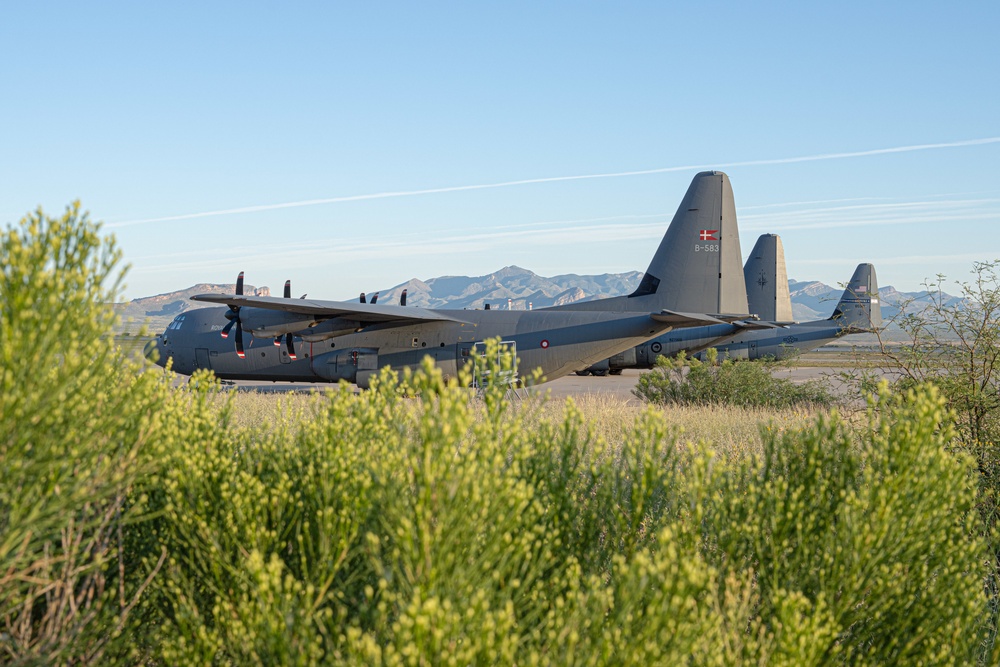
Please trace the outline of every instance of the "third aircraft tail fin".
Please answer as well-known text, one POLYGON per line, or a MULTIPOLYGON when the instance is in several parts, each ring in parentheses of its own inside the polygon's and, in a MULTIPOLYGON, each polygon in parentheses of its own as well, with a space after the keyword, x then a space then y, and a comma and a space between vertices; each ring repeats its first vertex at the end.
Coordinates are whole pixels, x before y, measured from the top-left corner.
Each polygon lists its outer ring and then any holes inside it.
POLYGON ((842 334, 870 332, 876 331, 882 324, 881 310, 878 295, 878 284, 874 266, 869 263, 861 263, 856 269, 830 319, 839 323, 842 329, 842 334))

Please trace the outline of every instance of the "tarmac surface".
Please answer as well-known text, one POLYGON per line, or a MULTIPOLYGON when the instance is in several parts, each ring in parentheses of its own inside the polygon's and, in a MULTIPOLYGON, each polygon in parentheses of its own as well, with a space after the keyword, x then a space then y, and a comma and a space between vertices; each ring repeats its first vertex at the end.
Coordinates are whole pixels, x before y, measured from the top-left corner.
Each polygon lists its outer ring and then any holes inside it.
MULTIPOLYGON (((646 370, 626 369, 618 376, 610 375, 602 377, 569 375, 539 386, 535 391, 549 391, 552 399, 561 400, 569 396, 592 395, 611 396, 630 401, 641 402, 632 392, 638 381, 639 376, 646 370)), ((775 367, 774 376, 790 380, 797 383, 815 379, 826 379, 836 393, 850 391, 850 389, 838 375, 848 367, 812 366, 775 367)), ((336 385, 325 383, 292 383, 257 381, 237 381, 232 384, 238 391, 255 391, 269 393, 324 391, 336 385)))

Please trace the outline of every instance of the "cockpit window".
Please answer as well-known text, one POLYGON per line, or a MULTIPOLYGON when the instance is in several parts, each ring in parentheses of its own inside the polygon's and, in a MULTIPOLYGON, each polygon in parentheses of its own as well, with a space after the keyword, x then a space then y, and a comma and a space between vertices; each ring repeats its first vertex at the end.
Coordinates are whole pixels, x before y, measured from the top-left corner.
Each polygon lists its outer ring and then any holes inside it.
POLYGON ((177 316, 166 329, 170 330, 176 330, 180 329, 187 315, 182 314, 177 316))

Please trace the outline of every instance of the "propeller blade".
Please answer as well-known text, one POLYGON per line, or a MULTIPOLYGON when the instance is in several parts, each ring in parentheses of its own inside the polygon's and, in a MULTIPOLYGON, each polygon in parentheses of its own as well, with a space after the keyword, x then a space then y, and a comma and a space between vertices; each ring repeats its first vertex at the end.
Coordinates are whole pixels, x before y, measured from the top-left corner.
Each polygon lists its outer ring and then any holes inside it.
POLYGON ((236 324, 235 345, 237 354, 242 360, 245 356, 243 341, 243 334, 241 322, 237 319, 235 319, 236 324))
POLYGON ((236 286, 236 295, 243 295, 244 273, 245 272, 241 271, 238 276, 236 286))
POLYGON ((400 301, 400 305, 402 306, 406 306, 407 296, 407 290, 405 287, 401 294, 400 301))
POLYGON ((226 338, 228 337, 230 331, 236 322, 236 319, 231 319, 227 324, 221 331, 221 337, 226 338))
POLYGON ((275 336, 273 343, 275 346, 279 346, 281 344, 282 338, 281 336, 277 336, 276 338, 275 336))
POLYGON ((376 304, 379 294, 377 291, 373 296, 371 300, 371 304, 373 305, 376 304))
POLYGON ((360 303, 365 304, 366 302, 366 296, 364 292, 361 292, 360 297, 360 303))
POLYGON ((293 360, 297 359, 294 348, 293 342, 293 338, 292 333, 286 333, 285 340, 289 358, 293 360))
POLYGON ((284 287, 284 298, 291 298, 291 291, 290 280, 286 280, 284 287))

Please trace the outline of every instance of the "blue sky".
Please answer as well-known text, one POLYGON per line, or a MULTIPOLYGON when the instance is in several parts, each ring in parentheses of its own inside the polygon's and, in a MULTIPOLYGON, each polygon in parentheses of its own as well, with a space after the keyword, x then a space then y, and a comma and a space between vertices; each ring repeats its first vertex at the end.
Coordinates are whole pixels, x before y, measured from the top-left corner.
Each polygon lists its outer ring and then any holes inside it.
POLYGON ((735 190, 744 256, 762 232, 782 235, 791 278, 843 283, 861 260, 875 262, 881 283, 909 291, 939 273, 966 280, 974 260, 1000 259, 1000 3, 517 3, 92 3, 4 3, 0 15, 0 224, 14 223, 39 204, 54 214, 76 198, 115 235, 131 268, 126 280, 129 298, 167 292, 202 282, 231 282, 242 268, 250 284, 278 287, 290 277, 295 291, 333 300, 439 275, 482 275, 513 263, 544 275, 644 270, 694 172, 714 167, 728 172, 735 190))

